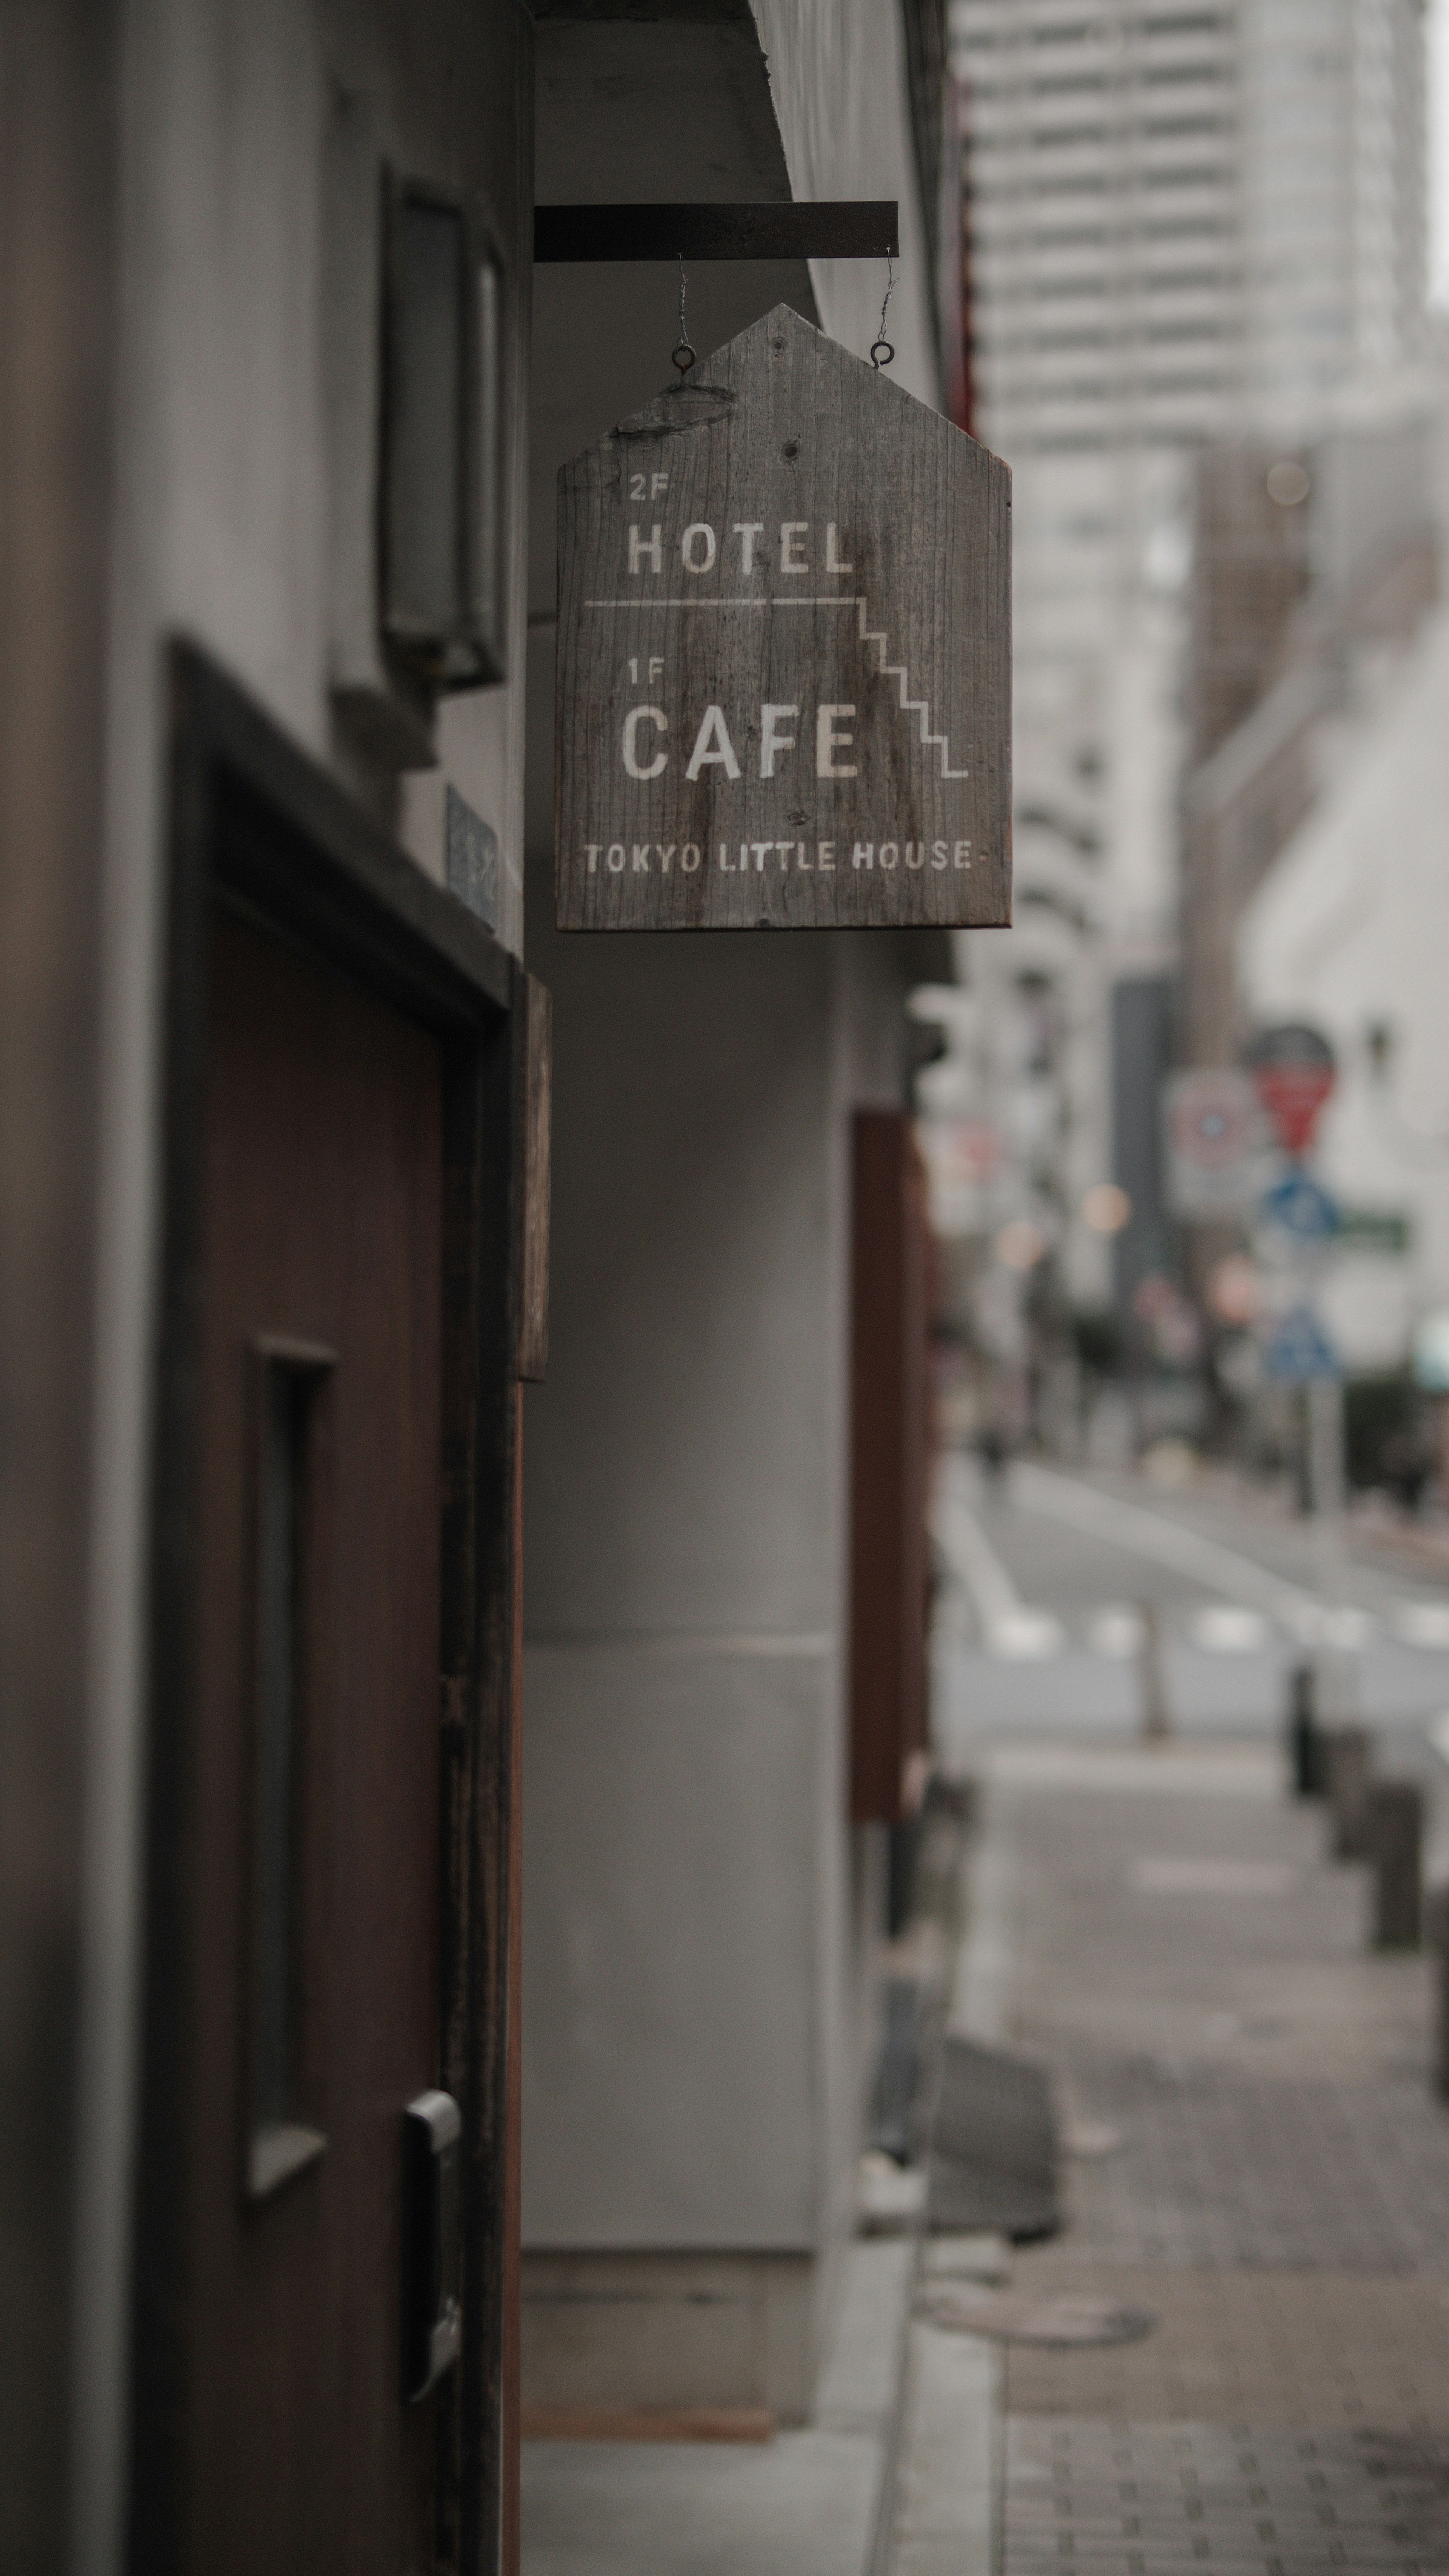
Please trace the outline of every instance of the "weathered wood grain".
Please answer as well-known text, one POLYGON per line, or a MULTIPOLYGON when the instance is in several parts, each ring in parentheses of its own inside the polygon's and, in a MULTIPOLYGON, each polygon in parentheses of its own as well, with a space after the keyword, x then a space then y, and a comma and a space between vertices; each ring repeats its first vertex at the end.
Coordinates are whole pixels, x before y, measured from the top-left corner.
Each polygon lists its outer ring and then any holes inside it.
POLYGON ((782 305, 560 472, 556 773, 557 904, 562 929, 793 928, 1003 924, 1010 920, 1010 474, 997 457, 782 305))
POLYGON ((525 1381, 538 1382, 546 1378, 548 1355, 551 1158, 552 996, 535 977, 525 978, 526 1046, 525 1159, 520 1327, 518 1374, 525 1381))

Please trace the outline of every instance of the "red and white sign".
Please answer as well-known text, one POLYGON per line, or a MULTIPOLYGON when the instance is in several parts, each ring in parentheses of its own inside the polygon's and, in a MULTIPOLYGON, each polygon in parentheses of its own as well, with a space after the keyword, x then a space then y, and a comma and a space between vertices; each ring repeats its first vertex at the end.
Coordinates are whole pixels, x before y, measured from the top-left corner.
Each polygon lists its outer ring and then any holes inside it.
POLYGON ((1171 1076, 1166 1087, 1164 1118, 1168 1201, 1175 1215, 1190 1219, 1231 1215, 1247 1207, 1251 1193, 1251 1165, 1258 1144, 1259 1112, 1253 1083, 1242 1073, 1231 1068, 1205 1068, 1171 1076))
POLYGON ((1318 1118, 1335 1085, 1336 1069, 1332 1048, 1317 1030, 1305 1024, 1287 1024, 1268 1030, 1253 1042, 1248 1058, 1255 1094, 1273 1125, 1278 1140, 1289 1155, 1300 1158, 1311 1146, 1318 1118))

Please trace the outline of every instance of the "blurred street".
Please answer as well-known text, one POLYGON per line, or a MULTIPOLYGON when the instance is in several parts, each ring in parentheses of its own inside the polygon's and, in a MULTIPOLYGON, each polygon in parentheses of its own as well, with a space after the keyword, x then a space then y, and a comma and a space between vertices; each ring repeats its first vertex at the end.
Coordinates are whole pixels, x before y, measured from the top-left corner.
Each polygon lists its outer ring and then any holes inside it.
POLYGON ((1168 2576, 1197 2565, 1267 2576, 1449 2567, 1449 2119, 1437 2091, 1437 1952, 1379 1946, 1373 1869, 1338 1857, 1334 1802, 1297 1794, 1286 1720, 1297 1675, 1325 1725, 1364 1727, 1374 1774, 1416 1781, 1424 1794, 1426 1876, 1443 1881, 1449 1619, 1432 1577, 1433 1536, 1373 1514, 1309 1521, 1223 1471, 1166 1491, 1147 1474, 1085 1474, 1024 1460, 1001 1466, 956 1452, 943 1458, 937 1490, 935 1688, 944 1767, 973 1788, 966 1940, 951 1983, 945 2041, 1041 2073, 1057 2119, 1059 2223, 1041 2242, 950 2235, 933 2216, 916 2311, 913 2407, 892 2576, 926 2576, 948 2486, 930 2414, 961 2353, 989 2353, 996 2440, 991 2530, 968 2563, 1016 2576, 1069 2567, 1103 2576, 1168 2576))
POLYGON ((987 1818, 977 1865, 989 1915, 974 1931, 998 1959, 997 2034, 1045 2058, 1059 2094, 1066 2175, 1062 2234, 1046 2245, 1013 2248, 1005 2286, 1018 2311, 1002 2372, 1006 2576, 1068 2566, 1138 2576, 1198 2566, 1296 2576, 1326 2568, 1416 2570, 1449 2566, 1449 2161, 1444 2110, 1431 2091, 1430 1977, 1424 1958, 1371 1949, 1364 1872, 1327 1859, 1322 1809, 1288 1799, 1282 1762, 1266 1749, 1222 1744, 1140 1750, 1054 1738, 981 1749, 987 1818), (1065 2301, 1093 2303, 1123 2330, 1069 2339, 1051 2328, 1065 2301))
POLYGON ((953 1456, 943 1467, 936 1527, 942 1579, 935 1676, 937 1722, 949 1759, 969 1768, 975 1740, 1003 1731, 1121 1733, 1142 1725, 1144 1654, 1157 1653, 1166 1719, 1173 1732, 1272 1735, 1282 1727, 1290 1671, 1307 1654, 1317 1659, 1327 1699, 1324 1714, 1402 1738, 1405 1759, 1449 1700, 1449 1601, 1393 1533, 1362 1522, 1340 1536, 1288 1513, 1273 1500, 1226 1475, 1168 1495, 1140 1476, 1070 1473, 1023 1460, 992 1480, 971 1460, 953 1456))

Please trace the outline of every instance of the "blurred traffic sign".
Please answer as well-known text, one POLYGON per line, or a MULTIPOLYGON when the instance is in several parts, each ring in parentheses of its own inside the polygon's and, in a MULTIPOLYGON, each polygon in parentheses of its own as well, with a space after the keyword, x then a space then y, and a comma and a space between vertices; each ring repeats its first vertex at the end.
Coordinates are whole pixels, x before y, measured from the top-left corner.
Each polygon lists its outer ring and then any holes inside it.
POLYGON ((1167 1197, 1173 1213, 1188 1219, 1231 1215, 1246 1207, 1251 1193, 1251 1169, 1259 1121, 1254 1085, 1243 1073, 1229 1068, 1206 1068, 1169 1076, 1164 1092, 1164 1128, 1167 1162, 1167 1197))
POLYGON ((1305 1303, 1293 1308, 1277 1322, 1263 1355, 1263 1374, 1276 1383, 1307 1383, 1338 1378, 1341 1369, 1338 1357, 1317 1313, 1305 1303))
POLYGON ((1320 1250, 1339 1234, 1341 1219, 1337 1204, 1321 1185, 1300 1167, 1295 1167, 1264 1194, 1260 1211, 1263 1222, 1286 1235, 1297 1249, 1320 1250))
POLYGON ((1332 1048, 1319 1031, 1307 1024, 1293 1023, 1271 1027, 1253 1040, 1246 1057, 1257 1099, 1267 1113, 1285 1150, 1296 1157, 1310 1145, 1321 1109, 1335 1087, 1336 1069, 1332 1048))
POLYGON ((1358 1207, 1340 1207, 1339 1240, 1345 1250, 1394 1258, 1405 1257, 1412 1249, 1413 1218, 1404 1212, 1358 1207))

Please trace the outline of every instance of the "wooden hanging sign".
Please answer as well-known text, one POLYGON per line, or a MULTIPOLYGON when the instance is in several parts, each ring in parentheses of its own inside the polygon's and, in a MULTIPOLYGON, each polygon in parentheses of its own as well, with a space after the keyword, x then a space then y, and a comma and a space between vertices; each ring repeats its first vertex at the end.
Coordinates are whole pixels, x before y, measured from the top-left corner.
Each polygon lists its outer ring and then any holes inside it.
POLYGON ((609 930, 1001 925, 1011 920, 1010 474, 986 449, 782 305, 560 472, 556 768, 557 911, 560 928, 609 930))

